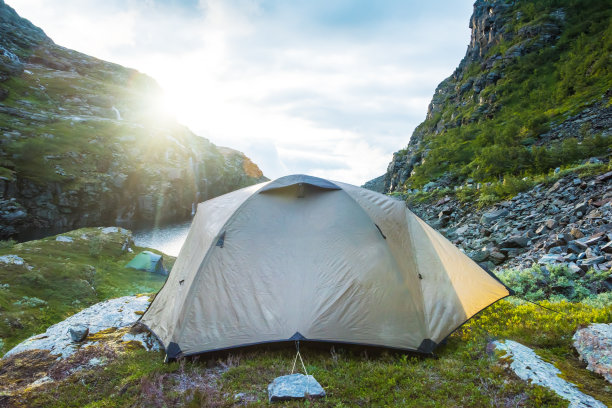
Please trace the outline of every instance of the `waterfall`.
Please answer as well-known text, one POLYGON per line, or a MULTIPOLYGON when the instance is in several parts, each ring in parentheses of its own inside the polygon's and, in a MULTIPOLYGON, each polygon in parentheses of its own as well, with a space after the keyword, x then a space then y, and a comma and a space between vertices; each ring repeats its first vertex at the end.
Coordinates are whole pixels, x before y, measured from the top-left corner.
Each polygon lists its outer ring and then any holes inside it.
POLYGON ((122 120, 121 114, 120 113, 118 109, 114 106, 113 105, 111 109, 115 112, 116 116, 116 120, 122 120))

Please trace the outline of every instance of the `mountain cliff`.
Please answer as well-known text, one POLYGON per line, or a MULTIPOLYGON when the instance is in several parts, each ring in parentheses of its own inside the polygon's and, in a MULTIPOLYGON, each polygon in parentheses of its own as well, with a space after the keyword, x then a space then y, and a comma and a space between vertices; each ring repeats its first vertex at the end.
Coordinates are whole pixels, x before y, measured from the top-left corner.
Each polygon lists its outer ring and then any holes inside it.
POLYGON ((57 45, 40 29, 21 17, 10 7, 0 0, 0 239, 29 229, 51 227, 63 229, 124 221, 145 221, 187 218, 191 212, 193 203, 263 180, 263 173, 244 154, 230 149, 220 149, 206 139, 198 136, 159 110, 161 91, 153 79, 132 69, 97 59, 57 45))
POLYGON ((369 184, 385 192, 403 191, 415 188, 498 181, 505 178, 542 174, 558 166, 596 156, 607 161, 611 150, 612 106, 612 0, 579 1, 575 0, 553 0, 533 2, 500 0, 476 0, 470 22, 471 40, 465 56, 453 74, 438 85, 428 109, 425 121, 416 128, 406 148, 395 153, 382 182, 369 184))

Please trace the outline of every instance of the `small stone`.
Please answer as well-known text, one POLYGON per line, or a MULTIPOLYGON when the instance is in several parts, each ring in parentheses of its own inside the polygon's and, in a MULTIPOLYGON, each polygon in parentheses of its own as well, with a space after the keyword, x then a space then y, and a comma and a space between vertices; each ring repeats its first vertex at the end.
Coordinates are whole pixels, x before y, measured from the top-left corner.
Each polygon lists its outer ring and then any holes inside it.
POLYGON ((57 236, 56 239, 57 242, 66 242, 70 243, 73 242, 73 238, 66 236, 65 236, 59 235, 61 236, 57 236))
POLYGON ((468 254, 471 259, 478 263, 481 262, 485 261, 489 256, 489 251, 485 249, 483 250, 477 251, 473 251, 468 254))
POLYGON ((1 263, 18 265, 22 265, 26 262, 22 258, 16 255, 3 255, 5 256, 0 256, 0 261, 1 263))
POLYGON ((581 241, 587 246, 592 246, 594 245, 605 238, 606 237, 602 234, 598 234, 589 237, 581 241))
POLYGON ((501 209, 499 210, 487 212, 483 214, 480 220, 480 223, 485 224, 491 223, 492 222, 509 214, 509 211, 506 209, 501 209))
POLYGON ((560 255, 551 254, 547 254, 542 257, 538 260, 538 264, 550 264, 554 263, 563 262, 563 257, 560 255))
POLYGON ((612 254, 612 241, 609 242, 600 248, 601 251, 610 254, 612 254))
POLYGON ((507 248, 523 248, 527 246, 529 240, 528 237, 524 236, 518 236, 514 235, 516 236, 511 236, 505 240, 501 243, 501 246, 507 248))
POLYGON ((588 266, 592 266, 597 265, 606 261, 604 256, 595 256, 597 257, 592 257, 582 260, 581 265, 588 266))
POLYGON ((579 240, 575 240, 568 243, 568 248, 574 248, 578 250, 573 251, 572 249, 572 252, 579 253, 580 253, 588 249, 588 246, 583 242, 579 240))
POLYGON ((506 259, 506 254, 505 256, 502 252, 495 250, 493 250, 489 255, 489 257, 493 263, 497 265, 501 263, 506 259))
POLYGON ((576 213, 580 213, 584 214, 588 208, 588 203, 585 201, 576 205, 575 204, 574 211, 576 213))
POLYGON ((580 274, 583 272, 582 268, 575 263, 573 262, 572 262, 567 265, 567 266, 570 271, 574 273, 580 274))
POLYGON ((83 325, 74 325, 76 326, 71 326, 68 330, 68 331, 73 342, 80 342, 84 340, 87 336, 89 333, 89 329, 87 326, 83 325))
POLYGON ((574 238, 575 239, 583 238, 584 236, 584 235, 580 229, 576 228, 572 228, 570 231, 570 233, 574 238))
POLYGON ((550 229, 554 229, 557 225, 557 221, 554 219, 549 219, 544 222, 544 224, 545 226, 550 229))
POLYGON ((305 398, 308 394, 309 397, 323 397, 326 395, 324 390, 318 382, 310 375, 306 376, 298 373, 275 378, 268 386, 269 401, 271 402, 305 398))

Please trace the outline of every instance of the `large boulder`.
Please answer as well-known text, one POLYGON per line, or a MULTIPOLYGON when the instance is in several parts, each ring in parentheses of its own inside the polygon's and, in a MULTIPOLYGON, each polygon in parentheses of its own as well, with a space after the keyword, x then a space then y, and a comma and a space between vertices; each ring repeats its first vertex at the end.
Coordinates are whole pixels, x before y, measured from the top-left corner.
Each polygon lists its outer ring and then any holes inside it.
POLYGON ((579 354, 581 359, 587 364, 587 369, 603 376, 608 382, 612 383, 612 323, 605 324, 603 323, 594 323, 585 328, 577 330, 573 337, 574 342, 573 344, 579 354))

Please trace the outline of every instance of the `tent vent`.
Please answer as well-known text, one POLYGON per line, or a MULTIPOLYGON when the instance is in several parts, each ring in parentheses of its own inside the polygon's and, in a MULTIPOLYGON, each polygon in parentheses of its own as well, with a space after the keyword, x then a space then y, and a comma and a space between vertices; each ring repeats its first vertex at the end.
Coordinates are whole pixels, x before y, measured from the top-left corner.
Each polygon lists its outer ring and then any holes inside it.
POLYGON ((386 240, 386 237, 379 226, 376 223, 375 225, 376 227, 380 233, 384 240, 385 238, 386 240))
POLYGON ((225 230, 220 236, 216 244, 216 246, 223 248, 224 246, 225 234, 225 230))
POLYGON ((184 282, 184 278, 183 280, 180 280, 179 283, 181 286, 184 282))
POLYGON ((304 198, 305 196, 305 188, 303 183, 298 183, 297 188, 297 197, 300 198, 304 198))

